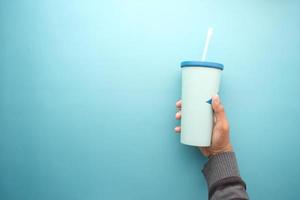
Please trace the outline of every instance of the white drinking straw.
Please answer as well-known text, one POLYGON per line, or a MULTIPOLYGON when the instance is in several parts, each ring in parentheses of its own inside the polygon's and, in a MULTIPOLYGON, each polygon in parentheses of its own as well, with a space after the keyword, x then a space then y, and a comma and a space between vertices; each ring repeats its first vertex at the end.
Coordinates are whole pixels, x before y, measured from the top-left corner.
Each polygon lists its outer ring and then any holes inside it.
POLYGON ((206 59, 208 49, 211 38, 213 34, 213 28, 211 27, 209 27, 206 38, 204 50, 202 56, 202 61, 205 61, 206 59))

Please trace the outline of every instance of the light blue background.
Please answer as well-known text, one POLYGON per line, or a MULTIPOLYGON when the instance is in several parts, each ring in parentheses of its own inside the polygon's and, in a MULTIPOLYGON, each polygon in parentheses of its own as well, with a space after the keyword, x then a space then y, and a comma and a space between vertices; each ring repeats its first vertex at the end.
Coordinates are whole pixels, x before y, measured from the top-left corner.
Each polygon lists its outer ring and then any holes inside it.
POLYGON ((0 199, 44 200, 103 199, 143 200, 164 199, 207 199, 207 190, 201 169, 206 160, 200 154, 197 149, 179 144, 179 135, 173 134, 175 109, 175 101, 180 98, 180 61, 200 59, 207 27, 214 26, 215 32, 208 54, 208 60, 222 62, 225 66, 222 79, 221 95, 230 121, 232 142, 237 155, 242 176, 247 184, 251 199, 296 199, 300 183, 300 133, 299 129, 300 109, 299 102, 300 74, 300 30, 299 1, 250 1, 144 0, 73 0, 30 0, 24 1, 0 0, 0 199))

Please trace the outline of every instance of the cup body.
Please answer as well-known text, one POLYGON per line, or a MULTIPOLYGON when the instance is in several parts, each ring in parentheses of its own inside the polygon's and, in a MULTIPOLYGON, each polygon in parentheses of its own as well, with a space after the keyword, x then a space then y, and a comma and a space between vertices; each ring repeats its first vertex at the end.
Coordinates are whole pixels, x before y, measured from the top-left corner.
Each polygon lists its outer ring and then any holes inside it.
POLYGON ((211 96, 218 94, 221 76, 221 73, 223 69, 223 65, 218 63, 209 62, 191 61, 185 61, 181 63, 182 73, 182 108, 181 112, 182 116, 181 121, 181 143, 188 145, 204 147, 211 145, 211 140, 213 124, 213 111, 211 105, 211 96))

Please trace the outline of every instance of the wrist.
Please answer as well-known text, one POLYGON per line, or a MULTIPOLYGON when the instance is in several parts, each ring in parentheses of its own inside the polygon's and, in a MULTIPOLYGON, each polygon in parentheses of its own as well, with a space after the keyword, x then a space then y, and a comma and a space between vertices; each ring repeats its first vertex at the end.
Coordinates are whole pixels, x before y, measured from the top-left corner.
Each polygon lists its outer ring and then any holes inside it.
POLYGON ((233 148, 231 144, 230 143, 228 144, 222 148, 218 149, 215 149, 211 151, 210 156, 212 156, 222 153, 229 152, 233 152, 233 148))

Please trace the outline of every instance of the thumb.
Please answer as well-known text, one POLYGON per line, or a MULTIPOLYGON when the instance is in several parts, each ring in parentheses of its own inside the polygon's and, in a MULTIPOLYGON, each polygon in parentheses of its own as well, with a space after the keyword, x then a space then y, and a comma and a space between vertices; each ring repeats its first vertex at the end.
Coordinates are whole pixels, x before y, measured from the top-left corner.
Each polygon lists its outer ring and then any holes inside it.
POLYGON ((226 116, 223 105, 221 104, 220 99, 218 95, 216 95, 212 97, 212 106, 216 120, 217 124, 219 122, 227 122, 226 116))

